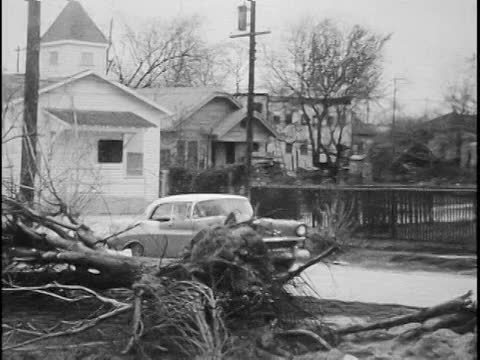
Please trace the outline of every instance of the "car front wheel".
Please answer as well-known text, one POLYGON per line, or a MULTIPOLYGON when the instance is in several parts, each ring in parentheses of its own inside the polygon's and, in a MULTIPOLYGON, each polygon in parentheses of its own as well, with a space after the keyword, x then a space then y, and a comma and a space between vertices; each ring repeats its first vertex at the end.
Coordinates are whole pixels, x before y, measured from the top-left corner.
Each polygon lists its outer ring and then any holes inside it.
POLYGON ((130 249, 133 257, 134 256, 137 257, 145 255, 144 254, 144 248, 141 244, 137 243, 132 243, 134 244, 130 244, 126 249, 130 249))

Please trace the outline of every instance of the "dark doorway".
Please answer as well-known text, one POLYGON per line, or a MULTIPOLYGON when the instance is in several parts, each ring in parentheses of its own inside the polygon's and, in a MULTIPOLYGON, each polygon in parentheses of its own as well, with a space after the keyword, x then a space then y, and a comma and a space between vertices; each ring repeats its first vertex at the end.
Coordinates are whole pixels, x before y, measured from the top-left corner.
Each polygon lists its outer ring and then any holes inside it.
POLYGON ((235 143, 231 142, 225 142, 226 159, 226 163, 228 164, 232 164, 235 163, 235 143))

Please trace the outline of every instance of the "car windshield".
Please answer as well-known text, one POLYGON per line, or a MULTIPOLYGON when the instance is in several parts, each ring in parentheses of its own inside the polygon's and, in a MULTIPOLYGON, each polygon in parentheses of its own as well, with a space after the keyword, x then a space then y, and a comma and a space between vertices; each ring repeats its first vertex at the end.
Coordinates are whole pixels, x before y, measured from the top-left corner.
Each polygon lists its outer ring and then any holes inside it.
POLYGON ((223 199, 219 199, 202 201, 197 203, 195 207, 193 216, 199 218, 203 217, 218 216, 226 216, 233 212, 237 215, 237 221, 245 221, 249 219, 253 216, 253 210, 248 200, 244 199, 228 198, 223 199))

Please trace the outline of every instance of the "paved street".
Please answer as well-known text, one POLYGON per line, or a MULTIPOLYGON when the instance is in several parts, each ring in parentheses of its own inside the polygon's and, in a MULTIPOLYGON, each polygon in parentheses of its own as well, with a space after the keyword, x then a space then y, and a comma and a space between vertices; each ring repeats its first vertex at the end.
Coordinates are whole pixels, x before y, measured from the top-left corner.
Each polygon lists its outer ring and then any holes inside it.
POLYGON ((336 299, 346 301, 353 301, 397 304, 422 307, 435 305, 471 290, 477 295, 477 289, 476 276, 447 273, 416 271, 415 272, 368 269, 346 265, 332 265, 328 266, 320 264, 307 270, 306 277, 312 286, 322 298, 336 299))

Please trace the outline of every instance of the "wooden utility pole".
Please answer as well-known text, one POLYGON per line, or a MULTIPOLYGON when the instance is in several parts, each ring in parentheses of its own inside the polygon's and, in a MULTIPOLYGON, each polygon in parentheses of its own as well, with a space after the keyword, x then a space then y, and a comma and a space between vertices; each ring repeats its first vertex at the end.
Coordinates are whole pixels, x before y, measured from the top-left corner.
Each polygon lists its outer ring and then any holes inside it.
POLYGON ((34 202, 34 181, 37 168, 36 159, 37 127, 38 98, 39 80, 39 61, 40 39, 40 1, 34 0, 26 0, 28 3, 28 21, 27 42, 26 59, 25 82, 24 90, 23 129, 21 162, 20 183, 20 195, 22 199, 30 203, 34 202))
MULTIPOLYGON (((249 36, 249 79, 248 86, 247 109, 246 136, 246 142, 247 146, 246 153, 246 190, 249 197, 250 195, 251 160, 252 159, 253 141, 253 131, 252 127, 253 123, 254 88, 255 72, 255 48, 256 44, 255 37, 258 35, 269 34, 271 31, 256 32, 256 0, 248 0, 250 3, 250 24, 249 33, 229 36, 232 38, 249 36)), ((241 26, 239 22, 239 29, 242 30, 241 26)))
POLYGON ((17 54, 16 57, 16 72, 19 73, 20 71, 20 53, 21 49, 20 46, 17 46, 17 48, 15 50, 17 54))
POLYGON ((396 103, 397 83, 397 81, 406 80, 405 78, 394 78, 393 80, 394 84, 393 95, 393 110, 392 117, 391 132, 392 152, 393 158, 395 158, 395 150, 396 152, 395 145, 395 129, 396 103))

